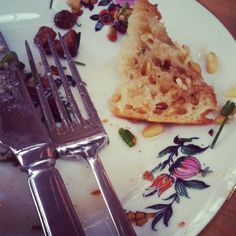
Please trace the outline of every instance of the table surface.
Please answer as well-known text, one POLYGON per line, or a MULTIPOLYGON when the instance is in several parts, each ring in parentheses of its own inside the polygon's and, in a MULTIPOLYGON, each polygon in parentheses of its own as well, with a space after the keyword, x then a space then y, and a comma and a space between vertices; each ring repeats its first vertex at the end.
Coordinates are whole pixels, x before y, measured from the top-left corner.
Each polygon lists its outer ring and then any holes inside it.
MULTIPOLYGON (((219 212, 209 224, 198 236, 235 236, 236 234, 236 187, 235 190, 219 212)), ((197 0, 202 4, 210 10, 224 25, 227 28, 236 41, 236 0, 197 0)))

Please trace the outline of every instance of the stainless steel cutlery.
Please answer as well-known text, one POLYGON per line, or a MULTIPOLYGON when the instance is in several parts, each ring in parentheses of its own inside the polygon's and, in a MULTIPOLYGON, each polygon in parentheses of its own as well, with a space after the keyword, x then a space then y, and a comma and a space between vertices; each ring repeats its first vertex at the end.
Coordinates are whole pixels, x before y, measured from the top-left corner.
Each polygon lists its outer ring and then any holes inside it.
POLYGON ((84 158, 89 164, 93 172, 107 207, 116 229, 118 235, 127 236, 137 235, 129 223, 123 208, 118 198, 106 173, 101 161, 98 156, 98 152, 108 144, 108 137, 105 131, 95 108, 87 91, 86 87, 79 74, 72 58, 60 34, 59 37, 71 75, 75 81, 79 94, 79 102, 83 105, 84 111, 76 102, 63 67, 53 43, 52 39, 48 36, 48 43, 63 86, 64 91, 64 95, 66 99, 66 104, 62 100, 55 82, 48 58, 43 47, 39 41, 36 43, 39 50, 45 72, 44 72, 58 111, 60 115, 60 122, 56 122, 53 115, 53 112, 48 102, 41 79, 40 77, 29 46, 27 42, 26 43, 27 54, 33 76, 35 79, 40 102, 52 142, 59 155, 64 156, 73 156, 76 158, 84 158))
POLYGON ((24 82, 24 75, 18 67, 16 58, 14 53, 10 51, 1 33, 0 34, 0 59, 4 58, 2 66, 0 70, 0 144, 8 146, 15 155, 21 165, 23 170, 28 174, 28 183, 42 226, 45 235, 68 235, 72 236, 81 235, 85 235, 61 177, 58 171, 55 167, 55 158, 53 158, 53 150, 49 138, 48 133, 41 121, 31 100, 24 82))

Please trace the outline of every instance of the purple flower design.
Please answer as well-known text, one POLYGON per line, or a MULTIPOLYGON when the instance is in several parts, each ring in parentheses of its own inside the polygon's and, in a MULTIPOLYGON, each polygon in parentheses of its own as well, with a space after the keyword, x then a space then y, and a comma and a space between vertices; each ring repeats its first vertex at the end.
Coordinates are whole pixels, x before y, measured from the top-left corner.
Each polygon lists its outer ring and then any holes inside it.
POLYGON ((201 168, 201 164, 198 159, 192 156, 184 156, 179 158, 178 158, 176 162, 171 166, 169 170, 171 174, 175 176, 177 178, 183 179, 187 179, 192 177, 196 175, 202 171, 201 168))

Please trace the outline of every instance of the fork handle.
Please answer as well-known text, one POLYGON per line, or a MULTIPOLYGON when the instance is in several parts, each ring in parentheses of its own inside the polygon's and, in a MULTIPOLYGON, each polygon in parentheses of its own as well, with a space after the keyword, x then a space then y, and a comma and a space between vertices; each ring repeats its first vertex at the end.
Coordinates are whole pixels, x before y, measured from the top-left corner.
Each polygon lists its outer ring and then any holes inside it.
POLYGON ((116 194, 108 177, 101 161, 98 157, 91 157, 87 158, 87 162, 88 161, 96 179, 101 192, 111 217, 113 221, 117 232, 119 236, 135 236, 136 234, 132 226, 129 224, 128 219, 120 202, 116 194))
POLYGON ((61 176, 57 169, 52 166, 47 166, 41 165, 29 170, 29 175, 28 182, 33 199, 41 222, 44 233, 47 236, 69 235, 72 236, 85 236, 84 232, 69 196, 61 176))

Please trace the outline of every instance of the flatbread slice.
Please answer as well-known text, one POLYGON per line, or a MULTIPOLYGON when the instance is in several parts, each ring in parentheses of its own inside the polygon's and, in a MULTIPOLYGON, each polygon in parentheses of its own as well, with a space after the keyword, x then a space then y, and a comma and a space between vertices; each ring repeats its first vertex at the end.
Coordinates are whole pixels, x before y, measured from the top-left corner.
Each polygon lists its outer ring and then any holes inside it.
POLYGON ((128 36, 123 40, 121 51, 121 82, 110 102, 110 108, 113 114, 117 116, 132 119, 144 120, 152 122, 157 122, 187 124, 207 124, 212 122, 212 119, 208 118, 208 114, 212 111, 216 110, 217 106, 216 96, 213 87, 210 86, 203 80, 200 66, 191 59, 189 47, 174 43, 168 35, 165 27, 161 21, 161 15, 156 6, 152 5, 146 0, 138 0, 128 21, 128 36))

